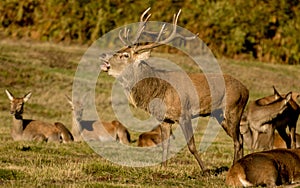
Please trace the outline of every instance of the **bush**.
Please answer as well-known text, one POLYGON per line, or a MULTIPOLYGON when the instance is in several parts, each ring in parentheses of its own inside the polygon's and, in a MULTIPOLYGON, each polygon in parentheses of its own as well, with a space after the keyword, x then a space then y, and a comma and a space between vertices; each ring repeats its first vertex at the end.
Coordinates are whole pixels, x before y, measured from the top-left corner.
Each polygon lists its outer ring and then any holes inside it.
POLYGON ((200 33, 200 38, 205 41, 216 54, 232 58, 253 58, 266 62, 290 64, 299 64, 300 35, 299 31, 300 23, 299 17, 300 7, 300 3, 296 0, 272 0, 268 1, 262 0, 247 1, 241 0, 216 0, 212 1, 202 0, 184 0, 186 1, 172 0, 158 1, 150 0, 146 2, 142 1, 124 0, 102 0, 98 1, 90 0, 4 0, 0 2, 0 9, 1 13, 0 18, 1 33, 5 36, 20 38, 28 37, 34 39, 45 41, 63 42, 73 42, 81 44, 90 44, 102 35, 109 31, 125 24, 137 22, 142 11, 151 5, 153 14, 152 20, 166 21, 171 22, 172 14, 178 11, 181 7, 183 11, 178 25, 183 26, 195 33, 200 33))

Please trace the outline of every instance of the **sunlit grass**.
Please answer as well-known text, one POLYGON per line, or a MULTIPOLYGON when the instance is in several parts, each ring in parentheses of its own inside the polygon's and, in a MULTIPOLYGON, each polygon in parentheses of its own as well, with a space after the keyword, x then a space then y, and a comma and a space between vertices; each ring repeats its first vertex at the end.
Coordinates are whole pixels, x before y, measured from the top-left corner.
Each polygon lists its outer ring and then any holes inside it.
MULTIPOLYGON (((159 165, 147 167, 128 167, 115 164, 97 154, 85 143, 58 144, 54 143, 17 142, 12 141, 10 134, 10 129, 12 122, 12 118, 9 112, 9 101, 4 93, 4 89, 9 89, 17 96, 22 96, 30 90, 34 94, 25 106, 24 113, 24 118, 32 118, 50 122, 61 121, 69 128, 71 128, 71 109, 66 100, 65 95, 71 96, 73 79, 77 65, 86 48, 87 47, 69 47, 45 43, 34 43, 3 41, 0 44, 0 83, 0 117, 1 121, 0 128, 0 185, 7 187, 32 187, 54 185, 58 186, 85 187, 97 186, 101 187, 118 186, 129 187, 133 186, 146 187, 224 187, 226 171, 217 175, 203 176, 200 169, 195 160, 186 147, 168 161, 168 167, 164 168, 159 165)), ((223 72, 232 75, 243 82, 249 88, 251 99, 272 94, 272 85, 276 86, 280 92, 295 91, 300 91, 300 86, 298 82, 300 78, 300 66, 290 66, 267 64, 256 62, 225 60, 219 60, 223 72)), ((220 126, 217 137, 207 150, 200 154, 208 169, 213 169, 225 167, 230 167, 233 159, 233 142, 220 126)), ((115 80, 102 73, 98 79, 96 90, 96 106, 102 120, 109 121, 115 119, 110 101, 111 85, 115 80)), ((195 137, 198 149, 209 118, 200 118, 195 137)), ((185 61, 181 58, 175 58, 169 55, 159 54, 159 56, 169 58, 179 65, 184 65, 184 70, 195 71, 195 65, 190 61, 185 61)), ((134 111, 136 117, 148 117, 140 111, 134 111)), ((139 133, 131 131, 132 140, 137 140, 139 133)), ((131 143, 132 147, 137 143, 131 143)))

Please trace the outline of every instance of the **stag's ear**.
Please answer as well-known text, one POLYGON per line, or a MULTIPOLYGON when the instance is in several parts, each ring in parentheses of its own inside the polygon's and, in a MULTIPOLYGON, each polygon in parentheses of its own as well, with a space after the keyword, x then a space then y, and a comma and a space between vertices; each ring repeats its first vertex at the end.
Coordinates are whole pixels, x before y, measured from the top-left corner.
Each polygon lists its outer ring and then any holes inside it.
POLYGON ((10 101, 11 99, 11 102, 14 98, 13 94, 9 91, 6 89, 5 91, 10 101))
POLYGON ((31 92, 30 92, 26 94, 23 99, 24 102, 27 102, 30 98, 32 94, 31 92))
POLYGON ((274 85, 273 87, 275 98, 276 100, 280 98, 281 96, 277 90, 276 89, 274 85))

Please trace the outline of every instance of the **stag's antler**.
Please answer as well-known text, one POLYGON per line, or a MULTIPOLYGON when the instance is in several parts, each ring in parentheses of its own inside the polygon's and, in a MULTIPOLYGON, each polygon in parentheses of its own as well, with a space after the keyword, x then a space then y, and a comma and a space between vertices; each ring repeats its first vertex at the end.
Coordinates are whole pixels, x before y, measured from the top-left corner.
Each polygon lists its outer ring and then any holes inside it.
POLYGON ((120 30, 119 35, 119 37, 121 41, 126 47, 133 46, 135 52, 144 51, 152 49, 159 46, 164 45, 178 38, 185 40, 192 40, 196 38, 198 34, 188 37, 182 35, 178 33, 177 32, 177 24, 179 16, 181 12, 181 8, 177 14, 174 14, 173 21, 173 28, 171 33, 168 37, 163 40, 160 41, 162 34, 166 33, 167 29, 165 28, 166 24, 163 24, 159 32, 147 31, 145 29, 147 23, 151 15, 149 13, 147 17, 145 17, 148 12, 149 12, 151 8, 150 7, 144 11, 140 18, 140 23, 133 41, 129 41, 129 34, 130 30, 126 28, 124 30, 120 30), (148 44, 142 45, 138 43, 138 42, 140 38, 143 33, 145 33, 153 35, 157 35, 155 42, 148 44), (122 35, 123 32, 123 37, 122 35))
POLYGON ((146 24, 151 16, 151 14, 147 14, 149 15, 145 18, 145 15, 150 11, 151 7, 150 7, 144 11, 140 18, 140 23, 138 28, 137 33, 133 41, 130 41, 129 39, 129 35, 130 29, 125 28, 124 30, 121 29, 119 33, 119 37, 122 43, 128 47, 129 46, 137 44, 140 37, 144 30, 146 26, 146 24), (126 38, 127 42, 124 40, 124 36, 126 38), (122 33, 123 31, 123 35, 122 37, 122 33))

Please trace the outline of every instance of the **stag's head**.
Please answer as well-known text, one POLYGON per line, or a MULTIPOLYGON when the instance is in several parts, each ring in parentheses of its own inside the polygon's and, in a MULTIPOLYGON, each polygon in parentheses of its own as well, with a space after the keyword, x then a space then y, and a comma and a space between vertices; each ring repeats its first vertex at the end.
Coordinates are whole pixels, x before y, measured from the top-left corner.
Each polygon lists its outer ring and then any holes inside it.
POLYGON ((121 73, 127 66, 137 62, 138 63, 149 58, 151 53, 151 49, 167 44, 175 39, 179 38, 183 40, 191 40, 196 38, 197 34, 191 37, 187 37, 182 35, 177 32, 177 24, 178 20, 181 10, 176 14, 174 14, 172 27, 172 31, 168 31, 164 23, 158 32, 154 31, 149 31, 145 29, 151 14, 148 14, 150 8, 149 8, 143 12, 140 18, 139 26, 137 28, 135 36, 130 39, 129 34, 130 30, 126 28, 119 31, 119 38, 124 46, 120 50, 113 54, 109 54, 105 53, 100 55, 99 59, 104 62, 101 67, 101 70, 106 72, 110 75, 116 77, 120 75, 121 73), (151 36, 151 38, 156 38, 152 41, 147 43, 143 43, 139 42, 140 38, 147 36, 151 36))

